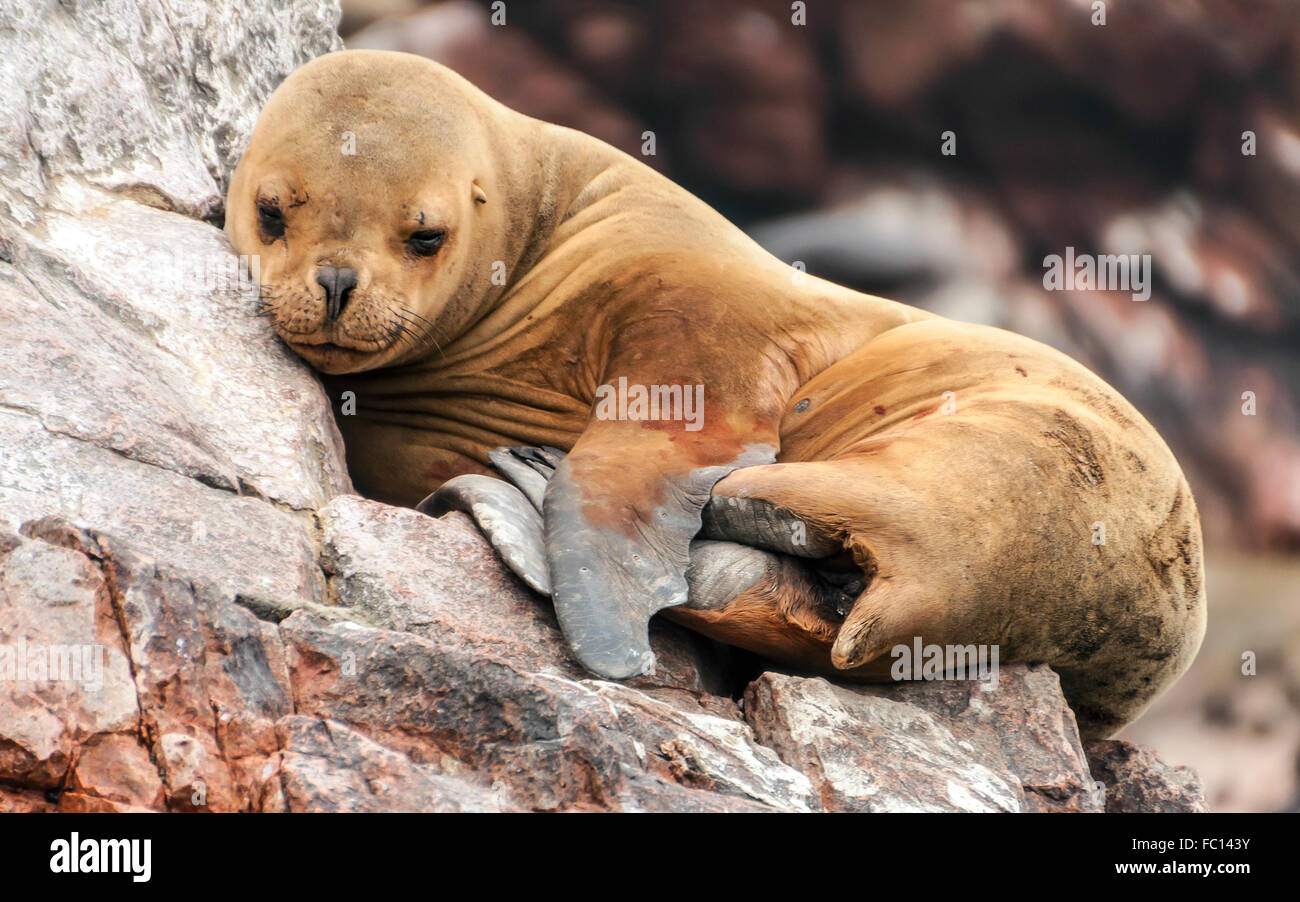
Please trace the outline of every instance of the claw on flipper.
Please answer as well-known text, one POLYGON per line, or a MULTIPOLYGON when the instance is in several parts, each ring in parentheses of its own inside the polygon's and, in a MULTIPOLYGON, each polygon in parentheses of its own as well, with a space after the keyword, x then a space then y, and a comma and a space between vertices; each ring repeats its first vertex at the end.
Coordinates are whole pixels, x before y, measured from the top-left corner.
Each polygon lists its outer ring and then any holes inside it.
POLYGON ((564 455, 563 451, 550 447, 515 446, 498 448, 488 453, 489 461, 498 472, 524 494, 538 512, 542 511, 544 496, 547 484, 564 455))

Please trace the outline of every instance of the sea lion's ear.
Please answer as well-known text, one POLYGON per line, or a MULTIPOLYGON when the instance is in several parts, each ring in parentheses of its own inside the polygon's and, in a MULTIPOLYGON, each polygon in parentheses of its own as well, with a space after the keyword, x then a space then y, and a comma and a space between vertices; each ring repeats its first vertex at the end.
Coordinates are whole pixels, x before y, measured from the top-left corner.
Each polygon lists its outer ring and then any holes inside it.
POLYGON ((487 204, 487 196, 481 186, 475 181, 472 185, 472 194, 474 201, 478 204, 487 204))

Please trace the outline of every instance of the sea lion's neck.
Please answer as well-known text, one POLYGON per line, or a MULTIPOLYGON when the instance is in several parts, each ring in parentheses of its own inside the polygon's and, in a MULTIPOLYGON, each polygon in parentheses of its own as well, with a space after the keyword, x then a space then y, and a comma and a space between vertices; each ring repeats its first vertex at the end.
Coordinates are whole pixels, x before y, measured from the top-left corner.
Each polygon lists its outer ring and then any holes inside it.
MULTIPOLYGON (((532 346, 538 324, 564 304, 582 304, 582 326, 592 348, 605 347, 609 321, 629 295, 640 296, 664 287, 699 291, 701 297, 717 294, 718 283, 747 284, 772 322, 771 338, 798 362, 798 379, 809 378, 882 332, 928 314, 886 299, 865 295, 801 273, 772 256, 710 206, 638 160, 580 132, 526 118, 507 110, 506 132, 513 137, 493 142, 500 155, 494 164, 509 192, 505 241, 500 250, 506 276, 482 299, 479 316, 456 338, 415 364, 421 371, 474 369, 517 344, 532 346), (682 278, 696 278, 698 285, 681 285, 682 278)), ((564 341, 563 355, 576 354, 573 344, 564 341)), ((736 315, 754 316, 751 308, 736 315)))
POLYGON ((506 202, 505 243, 497 262, 499 276, 479 303, 479 316, 458 336, 444 347, 447 358, 473 351, 486 343, 498 343, 505 334, 541 314, 548 298, 561 283, 569 285, 576 274, 592 272, 608 253, 585 253, 579 236, 594 220, 580 216, 614 192, 624 180, 619 164, 626 159, 621 153, 576 131, 518 116, 507 131, 513 138, 493 142, 498 151, 497 170, 510 195, 506 202))

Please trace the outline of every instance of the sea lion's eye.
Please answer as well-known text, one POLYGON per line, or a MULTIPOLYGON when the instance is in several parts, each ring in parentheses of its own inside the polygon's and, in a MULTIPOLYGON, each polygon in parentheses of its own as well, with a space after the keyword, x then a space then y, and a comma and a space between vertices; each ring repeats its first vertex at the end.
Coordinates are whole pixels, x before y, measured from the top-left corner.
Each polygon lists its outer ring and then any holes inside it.
POLYGON ((421 230, 411 234, 407 241, 407 245, 412 252, 420 256, 430 256, 437 252, 444 241, 446 234, 443 230, 421 230))
POLYGON ((271 203, 257 203, 259 225, 264 235, 272 239, 283 237, 285 228, 285 222, 282 213, 278 207, 271 203))

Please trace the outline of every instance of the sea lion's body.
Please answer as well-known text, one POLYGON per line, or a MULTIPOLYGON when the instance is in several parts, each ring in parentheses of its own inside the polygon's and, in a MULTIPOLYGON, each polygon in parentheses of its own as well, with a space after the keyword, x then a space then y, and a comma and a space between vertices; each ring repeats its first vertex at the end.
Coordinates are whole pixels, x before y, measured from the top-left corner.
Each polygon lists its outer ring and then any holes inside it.
MULTIPOLYGON (((1191 494, 1168 449, 1141 415, 1096 376, 1060 353, 1003 330, 933 319, 891 330, 808 381, 794 397, 811 401, 806 414, 786 413, 779 465, 738 470, 717 485, 716 494, 761 497, 798 514, 812 532, 833 535, 861 561, 878 563, 872 587, 838 632, 860 624, 877 635, 843 674, 885 681, 895 660, 884 653, 918 635, 938 646, 998 645, 1002 661, 1047 661, 1057 670, 1086 735, 1109 734, 1136 717, 1158 690, 1182 673, 1199 648, 1205 621, 1199 521, 1191 494)), ((769 615, 766 632, 745 611, 779 611, 778 591, 756 591, 717 611, 671 610, 670 616, 711 635, 813 670, 826 670, 834 635, 807 642, 810 634, 769 615), (749 640, 728 627, 741 622, 749 640)))
POLYGON ((328 376, 334 394, 355 391, 356 414, 340 417, 354 482, 366 494, 408 506, 461 473, 490 473, 488 453, 501 446, 550 445, 569 452, 545 490, 545 552, 561 623, 583 663, 608 676, 626 676, 649 665, 643 620, 660 608, 695 629, 795 665, 868 679, 888 678, 888 650, 898 643, 1000 644, 1001 660, 1047 661, 1057 667, 1086 734, 1107 734, 1128 721, 1191 662, 1204 629, 1200 531, 1190 493, 1170 450, 1135 410, 1087 369, 1043 345, 996 329, 962 324, 809 277, 776 260, 706 205, 644 165, 594 139, 508 111, 434 63, 398 54, 349 52, 327 56, 294 74, 269 102, 230 192, 228 227, 237 251, 263 254, 262 275, 281 336, 328 376), (869 583, 847 613, 824 610, 785 562, 732 599, 686 607, 687 550, 710 496, 765 504, 793 516, 816 544, 836 546, 869 583), (673 419, 602 418, 593 413, 601 387, 619 382, 647 386, 704 386, 698 430, 673 419), (355 128, 359 160, 331 158, 338 133, 355 128), (436 257, 417 254, 427 217, 443 231, 436 257), (354 273, 355 291, 338 291, 337 272, 354 273), (391 207, 404 225, 383 221, 391 207))
MULTIPOLYGON (((758 359, 782 343, 781 396, 757 398, 748 407, 778 411, 797 386, 883 331, 931 315, 888 300, 870 297, 795 271, 769 255, 715 211, 645 165, 581 133, 538 122, 538 141, 554 149, 583 144, 582 171, 566 173, 574 183, 541 204, 558 211, 542 251, 524 272, 512 270, 500 300, 468 333, 429 347, 412 363, 329 379, 336 391, 355 390, 366 400, 355 416, 341 419, 354 482, 366 495, 412 507, 441 481, 463 472, 489 472, 487 452, 505 445, 551 445, 569 450, 586 429, 613 343, 645 339, 653 367, 659 384, 697 382, 707 374, 706 404, 721 379, 695 362, 671 360, 679 350, 711 358, 728 377, 725 359, 739 352, 758 359)), ((725 423, 706 414, 705 436, 725 423)))

